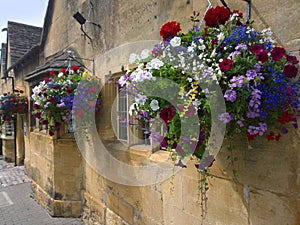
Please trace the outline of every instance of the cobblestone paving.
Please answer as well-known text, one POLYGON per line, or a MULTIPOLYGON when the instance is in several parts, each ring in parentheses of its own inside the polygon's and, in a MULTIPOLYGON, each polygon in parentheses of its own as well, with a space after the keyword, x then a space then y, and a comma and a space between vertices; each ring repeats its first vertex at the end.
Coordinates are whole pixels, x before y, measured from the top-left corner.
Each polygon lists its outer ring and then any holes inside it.
POLYGON ((14 163, 7 163, 0 159, 0 189, 3 187, 8 187, 6 186, 14 185, 30 181, 26 175, 25 174, 25 170, 24 166, 14 166, 14 163))
POLYGON ((83 225, 83 223, 80 219, 76 218, 56 218, 52 217, 38 204, 31 197, 31 189, 29 179, 26 175, 24 166, 20 166, 14 167, 14 164, 4 162, 0 157, 0 221, 0 225, 83 225))

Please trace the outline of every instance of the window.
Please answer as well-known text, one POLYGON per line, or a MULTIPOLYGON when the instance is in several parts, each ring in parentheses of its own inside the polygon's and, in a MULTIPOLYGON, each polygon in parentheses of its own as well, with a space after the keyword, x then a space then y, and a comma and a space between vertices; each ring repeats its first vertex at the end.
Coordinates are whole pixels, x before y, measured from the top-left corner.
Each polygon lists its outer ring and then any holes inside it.
POLYGON ((99 115, 97 121, 98 131, 101 138, 104 142, 112 144, 116 146, 120 146, 121 145, 116 143, 122 143, 123 149, 127 149, 139 145, 151 147, 150 144, 149 135, 144 133, 145 127, 137 121, 134 117, 129 115, 129 110, 133 97, 121 88, 117 83, 118 80, 121 74, 116 74, 109 77, 107 81, 102 89, 101 106, 104 110, 100 111, 101 119, 99 115))
POLYGON ((119 140, 126 141, 127 143, 128 135, 128 129, 127 131, 128 125, 128 121, 129 123, 128 116, 128 94, 124 91, 121 90, 119 86, 117 86, 118 90, 117 103, 117 114, 118 112, 117 121, 118 119, 117 126, 117 136, 119 140))

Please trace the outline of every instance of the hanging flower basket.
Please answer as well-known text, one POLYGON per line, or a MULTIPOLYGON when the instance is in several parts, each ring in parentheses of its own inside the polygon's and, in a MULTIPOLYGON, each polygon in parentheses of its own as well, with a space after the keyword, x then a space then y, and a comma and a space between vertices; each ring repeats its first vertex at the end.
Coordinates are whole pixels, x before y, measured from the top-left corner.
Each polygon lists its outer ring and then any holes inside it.
POLYGON ((100 102, 97 98, 99 93, 100 80, 87 72, 81 72, 79 68, 74 65, 71 70, 67 71, 65 68, 57 75, 51 72, 49 77, 46 78, 33 89, 33 93, 31 97, 33 101, 33 114, 36 118, 40 119, 40 123, 49 127, 49 136, 54 136, 55 132, 60 130, 62 124, 70 124, 75 116, 79 116, 83 117, 91 113, 99 111, 100 102), (74 103, 74 94, 82 95, 80 105, 77 100, 75 105, 74 103))
POLYGON ((26 96, 24 95, 24 91, 19 89, 15 89, 13 93, 8 92, 0 96, 0 114, 1 118, 5 121, 9 121, 13 119, 11 118, 17 114, 23 114, 28 112, 28 100, 26 96))
POLYGON ((252 26, 253 21, 248 24, 242 24, 242 13, 236 10, 230 12, 226 7, 218 7, 207 10, 204 20, 206 24, 204 29, 200 29, 196 12, 191 18, 194 23, 189 32, 183 33, 178 22, 172 21, 163 25, 160 32, 163 41, 155 46, 151 52, 147 50, 142 51, 141 55, 131 54, 129 63, 136 64, 135 68, 127 71, 119 80, 119 85, 134 96, 130 111, 136 118, 144 123, 154 124, 158 117, 162 125, 162 129, 152 129, 150 137, 160 143, 162 147, 166 147, 175 157, 171 157, 177 161, 176 165, 184 167, 180 159, 191 153, 201 161, 196 165, 197 169, 204 170, 213 164, 214 155, 205 155, 213 123, 226 125, 226 137, 242 133, 251 141, 258 136, 263 136, 268 140, 279 141, 282 135, 288 132, 287 124, 291 124, 296 128, 298 127, 296 113, 299 106, 299 81, 297 77, 299 60, 277 44, 273 37, 270 29, 256 31, 252 26), (189 119, 196 116, 199 129, 195 134, 183 130, 183 117, 188 124, 189 119), (226 110, 216 116, 218 121, 212 117, 212 103, 217 106, 223 102, 226 110), (216 98, 217 93, 212 87, 220 87, 221 98, 216 98), (167 98, 155 93, 162 93, 166 96, 174 96, 167 98), (171 81, 164 84, 165 80, 171 81), (174 91, 173 95, 167 94, 174 91), (154 89, 150 93, 148 89, 154 89))

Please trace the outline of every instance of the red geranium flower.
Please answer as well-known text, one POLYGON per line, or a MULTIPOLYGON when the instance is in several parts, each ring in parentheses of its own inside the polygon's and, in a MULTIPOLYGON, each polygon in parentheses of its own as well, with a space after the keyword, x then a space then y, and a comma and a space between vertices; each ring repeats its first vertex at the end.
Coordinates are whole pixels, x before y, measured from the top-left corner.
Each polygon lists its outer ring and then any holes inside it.
POLYGON ((277 120, 279 123, 284 124, 285 124, 294 120, 294 114, 293 112, 289 113, 288 111, 283 111, 281 115, 277 120))
POLYGON ((160 36, 164 38, 162 39, 165 41, 176 36, 179 31, 181 30, 180 25, 181 24, 174 21, 170 21, 172 22, 168 22, 162 26, 160 32, 160 36))
POLYGON ((270 133, 266 135, 267 140, 274 140, 275 139, 274 135, 276 134, 272 131, 270 133))
POLYGON ((247 137, 248 141, 254 140, 256 138, 257 134, 251 134, 247 133, 247 137))
POLYGON ((64 70, 63 68, 60 72, 64 74, 65 75, 67 75, 67 71, 65 67, 64 70))
POLYGON ((215 10, 216 9, 212 8, 208 10, 205 15, 204 19, 206 23, 206 26, 210 27, 214 27, 218 25, 217 22, 217 16, 215 12, 215 10))
POLYGON ((44 80, 46 83, 50 81, 49 77, 45 77, 47 78, 44 78, 44 80))
POLYGON ((212 8, 207 11, 205 15, 204 19, 206 23, 206 26, 211 27, 217 27, 222 24, 226 24, 225 23, 230 17, 230 12, 227 8, 218 6, 216 8, 212 8))
POLYGON ((241 18, 243 17, 243 13, 238 10, 233 10, 232 14, 238 14, 238 17, 241 18))
POLYGON ((54 71, 50 71, 49 75, 50 73, 50 76, 52 76, 54 75, 54 71))
POLYGON ((285 54, 285 49, 281 47, 276 47, 274 48, 273 48, 271 52, 271 56, 274 61, 278 61, 282 59, 282 58, 285 54))
POLYGON ((292 78, 296 77, 297 73, 298 73, 298 69, 295 65, 289 64, 290 65, 286 65, 284 68, 283 72, 285 76, 289 78, 292 78))
POLYGON ((218 18, 218 23, 224 25, 226 21, 230 18, 230 11, 226 8, 223 6, 219 7, 221 6, 217 6, 215 9, 215 13, 217 14, 218 18))
POLYGON ((238 20, 236 21, 236 25, 239 25, 237 26, 242 25, 242 22, 239 20, 243 18, 243 13, 238 10, 233 10, 231 14, 238 14, 238 20))
POLYGON ((226 59, 222 59, 224 60, 219 64, 221 71, 226 71, 231 69, 232 67, 233 61, 227 58, 224 58, 226 59))
POLYGON ((72 66, 72 70, 76 73, 78 73, 79 67, 80 66, 72 66))

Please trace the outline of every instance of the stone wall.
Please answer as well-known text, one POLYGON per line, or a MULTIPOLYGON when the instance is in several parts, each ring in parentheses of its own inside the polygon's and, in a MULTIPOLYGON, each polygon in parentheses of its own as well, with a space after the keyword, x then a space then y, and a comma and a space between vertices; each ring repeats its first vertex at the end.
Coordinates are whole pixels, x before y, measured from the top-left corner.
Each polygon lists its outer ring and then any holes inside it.
MULTIPOLYGON (((32 178, 36 198, 47 208, 46 201, 56 201, 55 193, 66 196, 61 184, 69 174, 65 170, 65 166, 73 171, 71 183, 63 183, 73 188, 71 201, 82 202, 83 218, 87 224, 127 224, 144 225, 175 224, 201 224, 201 201, 198 188, 199 175, 194 168, 194 161, 188 162, 188 168, 180 170, 173 179, 146 186, 128 186, 111 181, 105 178, 86 162, 82 162, 73 142, 60 146, 58 140, 53 140, 44 134, 32 132, 26 148, 26 160, 29 174, 32 178), (75 180, 80 180, 83 175, 82 186, 76 186, 75 180), (174 190, 170 193, 170 182, 172 182, 174 190)), ((300 216, 299 175, 300 171, 299 130, 293 130, 279 142, 269 142, 259 138, 249 146, 245 139, 237 137, 233 142, 236 146, 234 152, 238 159, 234 166, 238 171, 236 179, 232 176, 230 164, 226 159, 228 154, 227 148, 229 141, 224 141, 224 146, 210 172, 212 176, 208 178, 209 189, 207 193, 207 212, 203 224, 257 225, 264 224, 286 224, 293 225, 300 224, 300 216)), ((116 0, 106 1, 102 0, 94 1, 94 8, 89 19, 101 24, 101 29, 89 24, 83 25, 91 40, 81 35, 79 24, 71 17, 77 10, 87 16, 89 1, 77 1, 55 0, 54 12, 44 48, 45 59, 69 47, 75 48, 82 58, 94 59, 95 74, 101 78, 104 84, 108 74, 119 73, 122 65, 127 66, 129 53, 138 53, 148 45, 149 49, 159 38, 159 30, 162 24, 171 20, 180 21, 184 32, 190 27, 189 18, 193 10, 199 10, 203 15, 207 6, 206 1, 189 0, 159 1, 150 0, 146 1, 131 0, 127 1, 116 0)), ((256 21, 255 26, 260 29, 271 27, 280 42, 285 48, 298 54, 300 43, 300 30, 297 22, 300 4, 298 0, 261 0, 252 2, 252 18, 256 21)), ((118 159, 127 161, 131 164, 148 162, 149 158, 129 154, 109 148, 100 151, 109 150, 118 159)), ((229 8, 246 11, 246 1, 228 0, 229 8)), ((97 117, 98 125, 105 123, 105 129, 109 129, 110 117, 97 117)), ((151 159, 166 161, 164 153, 159 152, 151 155, 151 159)), ((61 215, 70 215, 70 210, 61 209, 61 215)), ((85 60, 86 67, 92 68, 94 63, 85 60)), ((213 0, 212 3, 215 7, 220 1, 213 0)), ((105 135, 110 136, 111 132, 105 130, 105 135)), ((54 215, 53 208, 47 209, 54 215)), ((111 171, 111 173, 120 173, 123 171, 111 171)), ((111 96, 102 96, 109 100, 111 96)), ((101 110, 111 110, 103 108, 101 110)))
POLYGON ((30 139, 26 144, 26 157, 25 164, 32 183, 33 193, 34 198, 53 216, 70 217, 77 217, 81 215, 81 195, 83 175, 82 172, 82 158, 77 148, 74 138, 70 137, 51 137, 44 131, 37 131, 31 132, 30 139))

